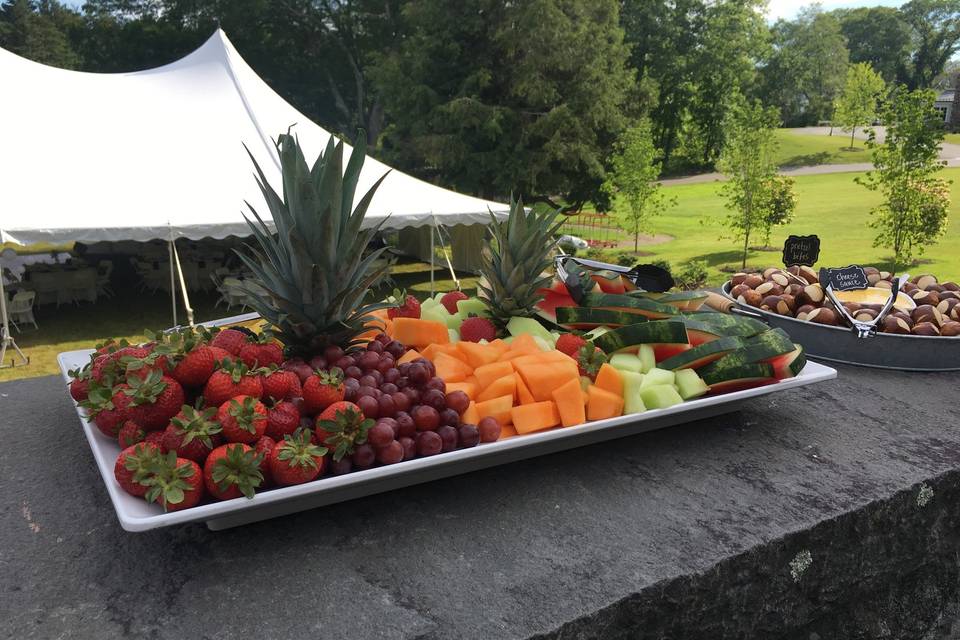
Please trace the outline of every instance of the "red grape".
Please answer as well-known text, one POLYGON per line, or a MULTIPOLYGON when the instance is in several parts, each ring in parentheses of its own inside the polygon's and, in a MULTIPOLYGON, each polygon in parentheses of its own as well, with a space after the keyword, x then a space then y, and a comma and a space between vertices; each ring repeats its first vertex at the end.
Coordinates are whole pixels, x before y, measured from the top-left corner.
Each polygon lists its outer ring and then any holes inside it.
POLYGON ((385 446, 378 448, 376 453, 378 461, 385 465, 398 463, 402 461, 404 457, 404 447, 399 442, 394 440, 385 446))
POLYGON ((414 387, 409 386, 407 387, 401 387, 403 393, 409 398, 411 405, 419 404, 420 398, 420 392, 414 387))
POLYGON ((433 431, 439 426, 440 420, 439 412, 433 407, 426 405, 418 405, 412 409, 411 415, 418 431, 433 431))
POLYGON ((426 431, 419 434, 416 441, 417 450, 418 456, 429 456, 437 454, 441 452, 443 444, 441 437, 435 432, 431 431, 426 431))
POLYGON ((410 362, 405 362, 397 366, 399 372, 401 376, 408 376, 412 365, 410 362))
POLYGON ((389 353, 396 359, 398 359, 402 357, 406 351, 406 349, 404 345, 398 341, 392 340, 385 346, 385 351, 389 353))
MULTIPOLYGON (((299 358, 296 358, 286 361, 282 365, 282 369, 294 372, 302 383, 313 373, 314 368, 299 358)), ((326 360, 321 357, 318 358, 325 368, 326 360)))
POLYGON ((311 370, 319 370, 326 369, 328 364, 329 360, 323 356, 318 356, 312 357, 309 362, 309 366, 311 370))
POLYGON ((379 415, 379 402, 372 396, 361 396, 357 398, 356 403, 366 418, 376 419, 379 415))
POLYGON ((391 417, 381 417, 378 421, 386 424, 390 426, 393 433, 393 437, 396 439, 399 434, 399 425, 395 419, 391 417))
POLYGON ((357 358, 357 366, 366 371, 374 369, 379 363, 380 357, 377 353, 370 351, 366 351, 357 358))
POLYGON ((466 411, 469 406, 470 401, 469 397, 465 392, 458 390, 446 394, 445 402, 447 407, 456 411, 458 415, 462 415, 466 411))
POLYGON ((398 412, 403 411, 408 411, 411 405, 410 399, 403 393, 398 391, 392 394, 391 395, 393 399, 395 408, 398 412))
POLYGON ((387 345, 394 341, 392 337, 384 333, 380 333, 374 338, 383 345, 387 345))
POLYGON ((500 437, 501 433, 501 426, 495 418, 487 416, 481 419, 477 425, 480 435, 480 441, 485 443, 497 441, 500 437))
POLYGON ((441 378, 434 376, 428 380, 426 384, 424 385, 426 389, 435 389, 444 392, 446 391, 446 386, 444 380, 441 378))
POLYGON ((416 455, 416 443, 412 437, 401 437, 397 440, 403 448, 403 459, 408 460, 413 459, 416 455))
POLYGON ((384 383, 396 383, 400 376, 399 370, 394 367, 387 370, 383 372, 383 377, 384 383))
POLYGON ((375 378, 368 374, 364 374, 359 379, 359 383, 361 386, 376 387, 378 386, 375 378))
POLYGON ((352 463, 350 458, 345 457, 338 461, 331 459, 330 470, 332 475, 336 476, 348 473, 352 470, 352 463))
POLYGON ((436 433, 442 438, 442 452, 448 452, 457 448, 459 438, 457 429, 448 425, 444 425, 437 429, 436 433))
POLYGON ((460 422, 459 414, 454 409, 446 408, 440 411, 440 418, 441 424, 455 427, 459 426, 460 422))
POLYGON ((369 371, 367 375, 371 376, 376 382, 375 386, 379 387, 383 382, 383 374, 375 369, 369 371))
POLYGON ((410 367, 408 376, 411 382, 416 385, 423 385, 430 379, 431 375, 428 368, 421 363, 416 363, 410 367))
POLYGON ((421 403, 428 405, 439 411, 446 408, 445 392, 435 389, 428 389, 421 394, 421 403))
POLYGON ((363 444, 357 446, 352 456, 352 465, 361 469, 370 467, 373 463, 376 455, 373 447, 368 444, 363 444))
POLYGON ((398 435, 402 437, 413 437, 416 433, 416 426, 412 417, 408 413, 401 411, 396 414, 395 419, 398 426, 398 435))
POLYGON ((428 378, 436 376, 436 371, 434 363, 428 359, 421 357, 413 361, 416 363, 422 364, 427 369, 428 373, 428 378))
POLYGON ((391 395, 384 393, 378 398, 379 406, 379 415, 382 417, 393 417, 396 412, 395 404, 391 395))
POLYGON ((384 382, 380 387, 380 389, 383 393, 391 395, 395 393, 399 390, 395 384, 388 382, 384 382))
POLYGON ((373 340, 368 343, 366 347, 367 351, 376 354, 381 354, 384 350, 384 345, 380 342, 376 340, 373 340))
POLYGON ((348 367, 344 370, 344 374, 347 378, 358 379, 363 375, 362 370, 358 367, 354 365, 348 367))
POLYGON ((328 362, 335 362, 339 359, 344 356, 344 351, 338 346, 330 346, 325 349, 323 356, 328 362))
POLYGON ((398 388, 402 390, 410 386, 409 379, 405 376, 401 376, 397 378, 394 382, 398 387, 398 388))
POLYGON ((461 424, 458 430, 461 448, 470 448, 476 446, 480 441, 480 433, 478 428, 476 425, 468 424, 461 424))
POLYGON ((368 432, 367 437, 369 443, 375 447, 381 447, 385 446, 394 440, 394 432, 390 425, 379 420, 368 432))
POLYGON ((335 361, 335 366, 343 370, 345 370, 349 367, 357 365, 356 359, 350 355, 345 355, 335 361))
POLYGON ((355 394, 358 399, 362 397, 368 396, 376 398, 376 389, 372 386, 361 385, 356 390, 355 394))

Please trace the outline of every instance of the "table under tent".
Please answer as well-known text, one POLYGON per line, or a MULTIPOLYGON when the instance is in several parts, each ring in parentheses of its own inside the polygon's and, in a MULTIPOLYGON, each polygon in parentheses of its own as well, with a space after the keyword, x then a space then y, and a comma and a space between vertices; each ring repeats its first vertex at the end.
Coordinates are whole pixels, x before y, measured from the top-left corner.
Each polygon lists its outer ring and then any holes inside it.
MULTIPOLYGON (((218 260, 204 253, 231 254, 229 245, 250 234, 244 215, 247 201, 269 221, 247 149, 263 169, 268 180, 279 190, 280 172, 274 139, 289 130, 297 136, 310 161, 325 147, 331 134, 304 116, 270 88, 239 55, 222 30, 217 30, 200 48, 176 62, 150 70, 117 74, 91 74, 58 69, 33 62, 0 49, 0 71, 9 99, 5 101, 0 136, 5 141, 0 160, 5 189, 0 190, 0 241, 10 248, 38 243, 57 245, 74 241, 101 252, 123 246, 171 292, 173 322, 177 324, 178 294, 190 321, 189 282, 206 283, 218 260)), ((365 223, 407 236, 409 229, 430 228, 425 251, 422 233, 412 232, 413 241, 402 237, 399 246, 421 257, 438 255, 434 242, 450 246, 439 267, 475 269, 489 216, 506 217, 508 206, 449 191, 390 168, 368 156, 356 192, 363 193, 389 171, 367 211, 365 223)), ((13 344, 6 313, 7 298, 0 280, 3 350, 13 344)))

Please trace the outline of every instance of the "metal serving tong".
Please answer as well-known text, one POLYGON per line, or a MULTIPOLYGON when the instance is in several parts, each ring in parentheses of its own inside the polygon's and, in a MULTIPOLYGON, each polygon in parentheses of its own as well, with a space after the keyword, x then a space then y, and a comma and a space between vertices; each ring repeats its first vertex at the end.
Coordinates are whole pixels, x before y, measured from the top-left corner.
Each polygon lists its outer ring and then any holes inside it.
POLYGON ((871 337, 876 334, 878 325, 886 316, 895 303, 903 284, 910 278, 908 273, 893 279, 890 296, 879 313, 872 321, 866 322, 855 319, 835 296, 832 284, 827 284, 823 290, 838 312, 845 318, 859 338, 871 337))
POLYGON ((572 298, 579 303, 587 292, 579 274, 575 271, 566 267, 569 262, 594 271, 610 271, 626 277, 641 290, 651 292, 666 292, 674 286, 674 281, 670 273, 661 267, 649 264, 639 264, 632 267, 626 267, 577 257, 565 254, 558 254, 553 261, 557 275, 565 284, 572 298))

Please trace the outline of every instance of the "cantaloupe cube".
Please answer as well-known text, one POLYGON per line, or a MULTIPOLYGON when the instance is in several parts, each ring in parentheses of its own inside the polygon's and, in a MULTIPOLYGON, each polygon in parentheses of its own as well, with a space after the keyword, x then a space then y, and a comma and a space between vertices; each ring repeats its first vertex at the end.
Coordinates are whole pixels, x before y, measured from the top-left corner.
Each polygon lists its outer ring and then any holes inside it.
POLYGON ((467 376, 473 374, 473 369, 465 363, 445 353, 438 353, 433 361, 437 376, 441 378, 448 383, 460 382, 465 380, 467 376))
POLYGON ((516 351, 508 350, 501 354, 498 358, 497 362, 507 362, 512 361, 516 359, 529 357, 532 355, 525 351, 516 351))
POLYGON ((508 423, 509 424, 501 424, 501 434, 499 440, 503 440, 508 438, 515 437, 519 435, 517 431, 512 424, 508 423))
POLYGON ((448 382, 446 385, 446 393, 448 394, 454 391, 461 391, 465 393, 470 400, 475 400, 479 390, 477 384, 464 381, 462 382, 448 382))
POLYGON ((517 369, 534 398, 538 402, 552 400, 552 391, 571 379, 578 379, 578 372, 575 365, 566 366, 560 363, 541 363, 518 366, 517 369))
POLYGON ((464 424, 471 424, 476 425, 480 419, 476 406, 476 402, 471 401, 468 407, 460 417, 461 423, 464 424))
POLYGON ((587 392, 589 397, 586 412, 588 420, 592 421, 615 417, 622 415, 624 403, 623 398, 607 390, 601 388, 595 385, 591 385, 587 392))
POLYGON ((438 353, 443 353, 466 363, 467 361, 465 356, 455 344, 431 344, 421 350, 421 354, 426 358, 434 362, 438 353))
POLYGON ((600 388, 604 389, 621 397, 622 398, 624 394, 623 389, 623 380, 619 371, 607 363, 604 363, 597 374, 595 381, 595 385, 600 388))
POLYGON ((470 375, 463 381, 467 383, 473 384, 476 386, 478 391, 479 391, 481 387, 479 381, 476 377, 475 375, 470 375))
POLYGON ((556 405, 552 400, 513 407, 511 413, 513 424, 519 434, 528 433, 558 426, 561 420, 556 405))
POLYGON ((584 423, 586 419, 585 407, 586 403, 584 399, 585 393, 581 390, 579 380, 571 379, 551 392, 563 426, 573 426, 584 423))
POLYGON ((498 421, 502 426, 511 422, 511 416, 510 412, 513 406, 513 395, 511 394, 481 402, 477 402, 475 406, 478 416, 478 421, 486 417, 492 417, 498 421))
POLYGON ((409 349, 401 358, 397 360, 397 364, 402 364, 406 362, 410 362, 418 358, 423 357, 421 353, 414 349, 409 349))
POLYGON ((498 349, 489 346, 467 341, 461 341, 457 345, 469 364, 475 368, 496 362, 502 351, 498 349))
POLYGON ((477 378, 480 388, 484 389, 497 380, 506 376, 511 375, 514 371, 513 365, 509 362, 496 362, 476 368, 473 373, 477 378))
POLYGON ((431 344, 449 344, 448 326, 444 323, 416 318, 396 317, 393 321, 392 329, 394 338, 406 345, 418 348, 426 347, 431 344))
POLYGON ((516 402, 522 405, 525 404, 530 404, 535 402, 535 400, 519 373, 514 373, 516 381, 516 402))
POLYGON ((513 373, 496 380, 484 388, 477 396, 477 401, 481 402, 509 394, 515 398, 516 390, 516 381, 515 374, 513 373))
POLYGON ((522 334, 513 338, 510 344, 510 350, 516 352, 537 353, 541 353, 542 351, 531 334, 522 334))

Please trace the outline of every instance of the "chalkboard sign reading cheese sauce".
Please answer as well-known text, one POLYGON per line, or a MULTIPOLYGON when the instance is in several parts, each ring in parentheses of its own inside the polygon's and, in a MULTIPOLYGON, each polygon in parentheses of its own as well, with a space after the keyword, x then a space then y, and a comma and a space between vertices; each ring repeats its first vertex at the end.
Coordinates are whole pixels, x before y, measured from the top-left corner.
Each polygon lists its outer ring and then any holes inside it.
POLYGON ((866 289, 869 285, 867 277, 862 267, 855 265, 851 265, 843 268, 822 268, 819 275, 820 281, 823 286, 830 284, 835 291, 861 290, 866 289))
POLYGON ((802 236, 790 235, 784 243, 783 252, 783 262, 786 267, 801 265, 812 267, 818 260, 820 248, 820 241, 817 235, 802 236))

